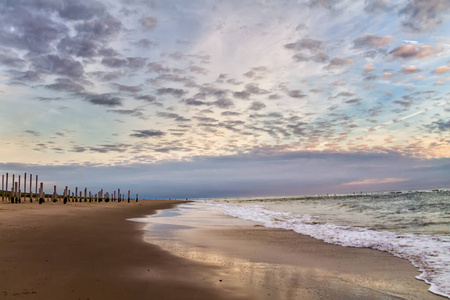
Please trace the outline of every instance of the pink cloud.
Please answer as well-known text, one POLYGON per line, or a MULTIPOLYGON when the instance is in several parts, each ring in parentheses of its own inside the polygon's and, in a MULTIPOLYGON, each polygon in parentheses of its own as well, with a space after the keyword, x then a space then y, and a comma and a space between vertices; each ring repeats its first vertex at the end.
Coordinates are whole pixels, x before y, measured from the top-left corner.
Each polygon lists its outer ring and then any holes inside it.
POLYGON ((382 178, 380 179, 366 179, 359 181, 354 181, 341 184, 344 185, 365 185, 380 184, 391 183, 404 182, 409 180, 410 179, 402 178, 382 178))
POLYGON ((432 73, 437 74, 442 74, 446 72, 450 71, 450 67, 448 66, 442 66, 437 68, 433 71, 432 72, 432 73))

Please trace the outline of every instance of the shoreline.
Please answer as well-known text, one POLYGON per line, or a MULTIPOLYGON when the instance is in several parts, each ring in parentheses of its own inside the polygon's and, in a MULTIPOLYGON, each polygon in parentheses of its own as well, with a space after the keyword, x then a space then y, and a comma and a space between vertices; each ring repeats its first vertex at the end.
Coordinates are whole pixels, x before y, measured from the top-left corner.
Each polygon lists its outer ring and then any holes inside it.
POLYGON ((417 270, 407 262, 377 250, 343 247, 329 244, 285 230, 270 229, 247 223, 235 227, 226 225, 231 219, 224 220, 222 225, 215 227, 194 228, 180 217, 169 216, 176 206, 186 201, 147 200, 136 203, 78 203, 67 205, 60 203, 50 203, 42 205, 35 203, 9 204, 0 202, 0 289, 0 298, 5 299, 52 299, 257 299, 292 299, 293 292, 308 297, 302 299, 318 299, 322 297, 340 299, 376 299, 381 295, 388 299, 398 298, 392 294, 377 291, 392 279, 417 294, 416 299, 444 299, 427 291, 427 286, 424 282, 416 280, 417 270), (170 229, 173 238, 184 246, 199 246, 203 252, 185 252, 183 256, 163 248, 164 244, 157 244, 158 234, 168 242, 170 229), (161 209, 157 217, 161 226, 151 231, 144 230, 145 224, 128 221, 154 214, 161 209), (200 254, 213 260, 209 261, 195 259, 200 254), (143 235, 150 234, 150 242, 144 242, 143 235), (221 264, 216 261, 225 257, 221 264), (371 268, 367 272, 365 264, 371 268), (413 274, 412 278, 402 278, 413 274), (280 286, 270 286, 273 282, 280 286), (372 278, 368 284, 366 278, 372 278))
POLYGON ((229 282, 228 287, 237 289, 249 295, 258 295, 253 299, 325 299, 418 299, 442 299, 446 298, 428 291, 429 285, 415 277, 421 272, 408 261, 385 252, 368 248, 346 247, 328 243, 290 230, 265 227, 257 222, 240 219, 228 216, 195 203, 187 205, 179 205, 176 210, 180 211, 175 218, 169 210, 140 221, 147 222, 147 231, 151 238, 148 242, 159 245, 164 249, 180 257, 186 257, 197 262, 215 265, 225 270, 221 275, 229 282), (159 238, 152 231, 165 229, 159 238))

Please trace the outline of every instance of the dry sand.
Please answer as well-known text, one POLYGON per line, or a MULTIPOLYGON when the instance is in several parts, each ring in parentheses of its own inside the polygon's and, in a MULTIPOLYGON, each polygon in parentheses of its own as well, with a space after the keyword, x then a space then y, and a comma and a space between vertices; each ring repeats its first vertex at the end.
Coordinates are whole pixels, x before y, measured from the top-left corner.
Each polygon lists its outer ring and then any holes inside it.
POLYGON ((273 230, 251 225, 238 228, 197 229, 190 231, 188 237, 191 242, 205 249, 206 256, 231 258, 227 263, 195 259, 186 254, 173 253, 143 241, 143 225, 125 219, 153 214, 156 209, 170 208, 179 201, 141 201, 137 203, 46 203, 42 206, 36 203, 8 204, 0 201, 0 299, 232 299, 441 299, 427 291, 428 285, 413 278, 418 272, 407 262, 374 250, 347 248, 331 245, 287 231, 273 230), (220 249, 225 254, 217 256, 215 249, 220 249))

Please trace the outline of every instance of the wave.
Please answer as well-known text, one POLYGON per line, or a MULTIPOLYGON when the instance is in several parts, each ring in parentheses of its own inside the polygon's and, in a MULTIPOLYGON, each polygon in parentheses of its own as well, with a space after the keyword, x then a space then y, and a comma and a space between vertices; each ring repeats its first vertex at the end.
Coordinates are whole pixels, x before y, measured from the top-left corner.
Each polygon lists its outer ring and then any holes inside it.
POLYGON ((330 243, 350 247, 359 247, 370 248, 391 253, 395 256, 409 260, 412 264, 420 270, 421 274, 415 278, 425 281, 430 285, 429 291, 436 294, 450 298, 450 236, 438 236, 409 233, 400 233, 389 231, 378 231, 365 227, 359 227, 336 225, 308 215, 301 215, 285 212, 269 210, 257 205, 245 206, 237 206, 229 204, 209 202, 210 205, 219 206, 224 214, 239 218, 263 223, 267 227, 291 230, 330 243))

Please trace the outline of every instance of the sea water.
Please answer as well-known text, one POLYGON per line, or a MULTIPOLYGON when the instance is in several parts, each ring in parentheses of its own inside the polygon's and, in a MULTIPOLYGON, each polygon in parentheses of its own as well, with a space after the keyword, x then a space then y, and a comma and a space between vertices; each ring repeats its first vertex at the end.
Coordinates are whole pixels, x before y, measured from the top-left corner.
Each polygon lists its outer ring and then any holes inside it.
POLYGON ((303 196, 298 197, 221 199, 206 200, 209 205, 219 207, 224 214, 240 218, 263 223, 267 227, 287 229, 319 239, 329 243, 351 247, 366 247, 388 252, 398 257, 409 260, 414 266, 418 267, 421 273, 417 278, 430 284, 430 292, 450 298, 450 189, 428 191, 408 191, 360 194, 303 196))

